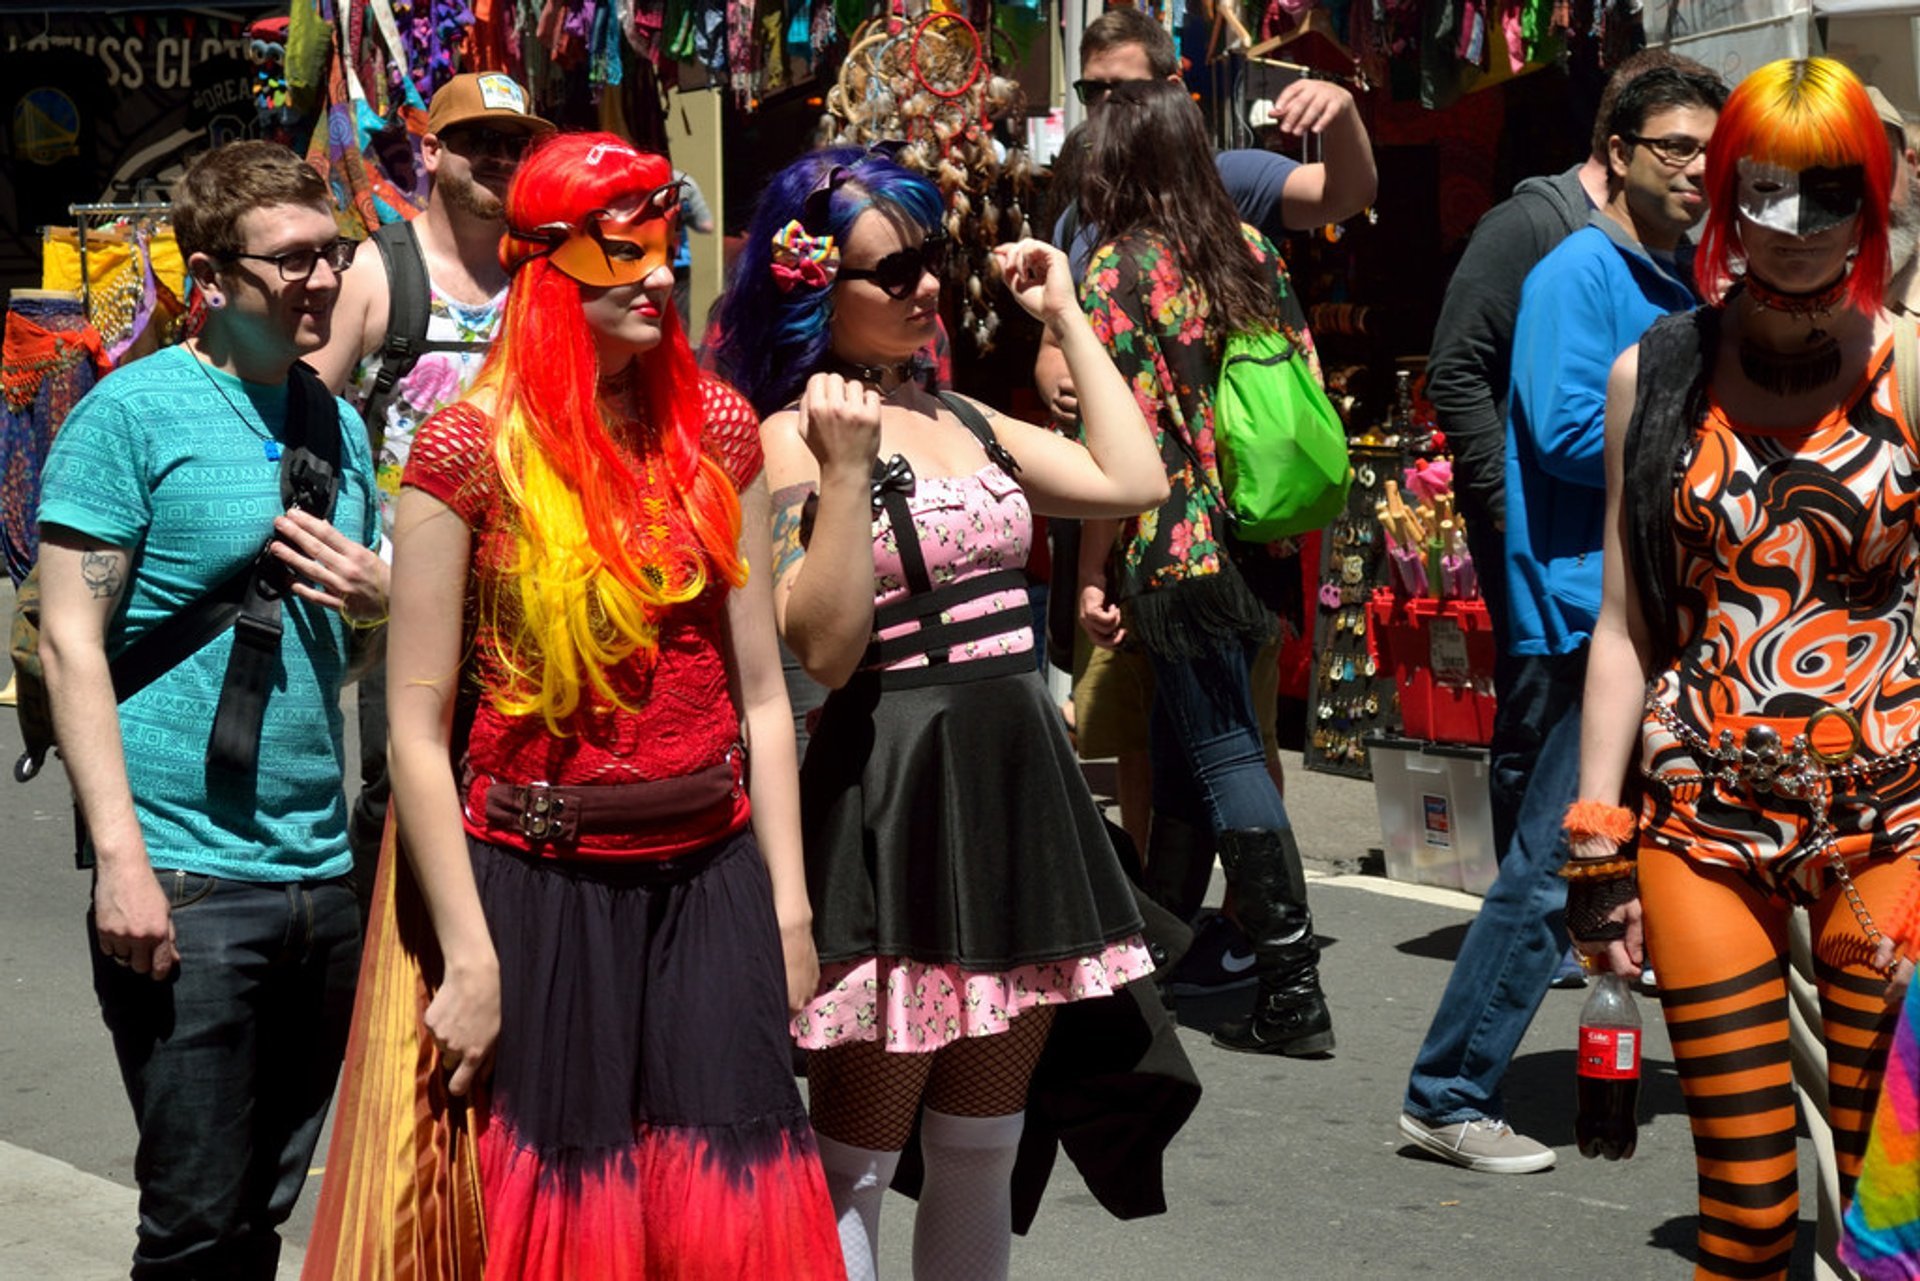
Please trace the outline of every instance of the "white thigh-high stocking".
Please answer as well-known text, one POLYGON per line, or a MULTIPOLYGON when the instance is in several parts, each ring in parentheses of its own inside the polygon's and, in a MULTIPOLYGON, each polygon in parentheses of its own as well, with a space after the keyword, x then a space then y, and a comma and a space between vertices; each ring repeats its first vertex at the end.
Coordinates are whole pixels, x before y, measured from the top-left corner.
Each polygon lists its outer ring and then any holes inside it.
POLYGON ((900 1153, 861 1148, 817 1134, 818 1149, 835 1215, 849 1281, 877 1281, 877 1240, 881 1206, 900 1158, 900 1153))
POLYGON ((1012 1202, 1010 1180, 1024 1126, 1024 1112, 992 1117, 959 1117, 928 1109, 923 1109, 921 1137, 926 1171, 915 1223, 913 1269, 915 1281, 1005 1281, 1010 1266, 1012 1202))

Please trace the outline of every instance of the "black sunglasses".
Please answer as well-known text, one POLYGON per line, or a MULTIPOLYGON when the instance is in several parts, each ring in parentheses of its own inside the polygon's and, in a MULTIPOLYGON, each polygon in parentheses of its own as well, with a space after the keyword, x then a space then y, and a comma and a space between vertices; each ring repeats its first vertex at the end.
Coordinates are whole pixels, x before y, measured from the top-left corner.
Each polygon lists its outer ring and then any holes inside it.
POLYGON ((441 136, 441 141, 449 148, 464 156, 471 158, 497 157, 514 162, 520 161, 534 141, 532 133, 499 130, 481 127, 455 127, 441 136))
POLYGON ((226 256, 228 260, 252 260, 274 263, 283 282, 294 283, 307 281, 322 260, 337 274, 345 271, 351 266, 361 241, 339 238, 319 247, 302 247, 274 255, 235 253, 226 256))
POLYGON ((1129 82, 1118 80, 1096 80, 1083 78, 1074 81, 1072 87, 1077 98, 1082 106, 1092 106, 1102 100, 1106 95, 1119 86, 1129 82))
POLYGON ((836 274, 839 280, 870 280, 889 297, 898 300, 906 299, 917 289, 924 275, 929 272, 937 277, 944 272, 950 242, 944 232, 936 231, 927 235, 919 245, 901 249, 883 256, 871 268, 863 269, 841 266, 836 274))

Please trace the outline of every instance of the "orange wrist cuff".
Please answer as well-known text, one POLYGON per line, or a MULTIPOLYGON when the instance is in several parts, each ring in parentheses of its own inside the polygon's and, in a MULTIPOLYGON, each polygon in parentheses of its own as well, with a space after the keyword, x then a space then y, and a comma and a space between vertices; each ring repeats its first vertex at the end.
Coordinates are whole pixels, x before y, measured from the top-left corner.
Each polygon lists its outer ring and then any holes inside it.
POLYGON ((1638 818, 1630 808, 1595 801, 1583 800, 1572 803, 1565 813, 1562 826, 1571 840, 1578 841, 1595 838, 1609 839, 1618 847, 1632 843, 1638 831, 1638 818))

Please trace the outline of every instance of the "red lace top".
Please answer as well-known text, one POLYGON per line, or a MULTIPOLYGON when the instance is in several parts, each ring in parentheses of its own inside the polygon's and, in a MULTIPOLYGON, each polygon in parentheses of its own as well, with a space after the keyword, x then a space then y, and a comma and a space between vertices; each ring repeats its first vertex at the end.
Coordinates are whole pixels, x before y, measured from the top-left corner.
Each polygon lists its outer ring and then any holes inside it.
MULTIPOLYGON (((727 585, 710 567, 709 586, 695 600, 672 608, 662 617, 652 662, 639 654, 613 673, 611 683, 633 711, 588 704, 590 690, 562 736, 552 735, 541 715, 509 716, 495 707, 493 696, 507 686, 491 636, 482 631, 500 603, 514 600, 501 574, 513 555, 513 539, 497 489, 493 424, 486 414, 462 402, 439 412, 420 426, 402 480, 448 505, 472 530, 473 546, 464 624, 470 643, 464 680, 481 695, 467 747, 467 773, 463 794, 466 830, 479 840, 522 849, 534 848, 519 830, 487 825, 485 792, 495 782, 581 787, 664 779, 690 774, 731 759, 742 772, 740 714, 728 684, 723 647, 727 585)), ((730 812, 614 835, 583 836, 576 845, 540 845, 539 852, 569 857, 662 857, 707 845, 744 827, 750 814, 744 787, 739 786, 730 812)), ((704 380, 701 387, 707 424, 702 445, 740 489, 762 469, 756 417, 746 399, 719 381, 704 380)), ((663 468, 649 468, 637 462, 636 509, 664 515, 674 545, 697 545, 663 468)))

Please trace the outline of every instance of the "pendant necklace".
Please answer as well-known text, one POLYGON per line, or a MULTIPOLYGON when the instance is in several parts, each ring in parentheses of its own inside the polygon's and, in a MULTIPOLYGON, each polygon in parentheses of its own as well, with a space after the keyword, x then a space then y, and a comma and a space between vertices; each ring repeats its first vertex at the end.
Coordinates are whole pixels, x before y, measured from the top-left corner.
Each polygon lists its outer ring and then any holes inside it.
POLYGON ((221 399, 240 421, 253 433, 261 438, 263 445, 263 453, 268 462, 278 462, 282 454, 282 444, 265 427, 264 422, 248 416, 232 398, 226 388, 216 376, 209 362, 202 357, 197 343, 188 347, 188 352, 221 399))
POLYGON ((1842 357, 1839 342, 1821 326, 1845 293, 1849 273, 1845 270, 1829 286, 1805 293, 1789 293, 1773 289, 1749 274, 1740 288, 1760 310, 1773 310, 1807 319, 1809 329, 1800 351, 1783 351, 1767 347, 1743 335, 1737 351, 1743 373, 1754 385, 1771 394, 1790 397, 1806 394, 1834 381, 1841 373, 1842 357))

